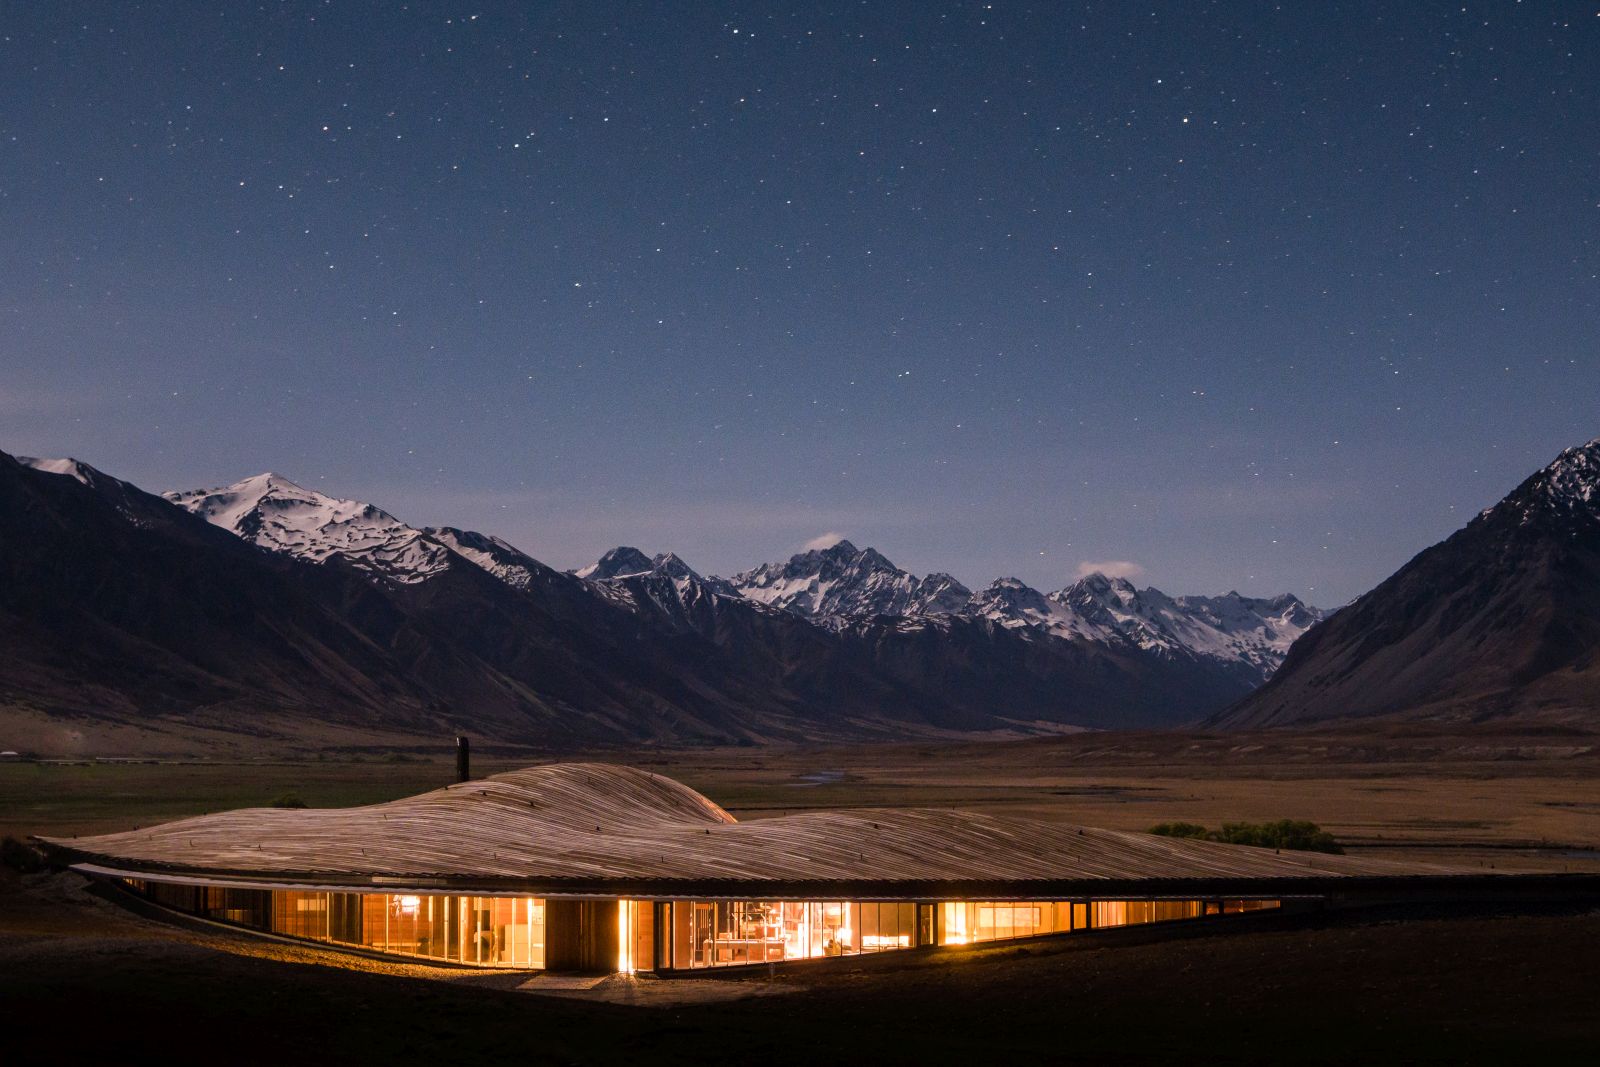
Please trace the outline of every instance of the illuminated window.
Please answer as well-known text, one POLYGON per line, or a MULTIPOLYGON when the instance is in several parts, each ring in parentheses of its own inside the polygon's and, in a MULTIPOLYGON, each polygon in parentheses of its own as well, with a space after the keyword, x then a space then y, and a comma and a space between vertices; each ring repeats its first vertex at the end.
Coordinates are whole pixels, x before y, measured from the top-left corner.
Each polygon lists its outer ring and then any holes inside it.
POLYGON ((916 943, 917 915, 916 904, 838 901, 781 902, 771 901, 678 901, 670 905, 670 961, 662 961, 668 966, 679 969, 772 963, 789 960, 846 956, 913 947, 916 943))

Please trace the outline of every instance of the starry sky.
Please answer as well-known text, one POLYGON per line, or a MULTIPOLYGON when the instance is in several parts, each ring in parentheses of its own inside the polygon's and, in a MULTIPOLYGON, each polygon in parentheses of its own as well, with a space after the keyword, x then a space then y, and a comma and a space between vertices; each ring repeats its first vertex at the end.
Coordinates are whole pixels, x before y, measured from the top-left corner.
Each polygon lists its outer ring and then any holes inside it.
POLYGON ((616 543, 677 552, 702 571, 726 574, 842 534, 919 573, 945 569, 973 586, 1010 574, 1048 591, 1097 564, 1173 592, 1294 592, 1321 606, 1347 602, 1565 448, 1600 434, 1600 5, 1555 3, 717 3, 61 3, 0 3, 0 450, 77 457, 153 490, 218 485, 270 468, 314 489, 375 502, 412 524, 452 524, 499 534, 554 566, 577 567, 616 543))

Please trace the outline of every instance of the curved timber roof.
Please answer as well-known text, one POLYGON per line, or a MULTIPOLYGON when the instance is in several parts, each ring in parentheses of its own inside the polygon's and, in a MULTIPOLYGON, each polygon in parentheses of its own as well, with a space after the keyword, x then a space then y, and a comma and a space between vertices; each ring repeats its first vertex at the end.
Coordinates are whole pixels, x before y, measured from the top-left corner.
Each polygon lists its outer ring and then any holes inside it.
POLYGON ((1078 894, 1313 891, 1330 881, 1447 877, 1443 868, 1323 854, 1293 853, 939 809, 822 810, 740 823, 707 797, 665 776, 617 765, 573 763, 531 767, 386 803, 345 809, 241 809, 98 837, 43 840, 89 870, 251 884, 475 889, 482 892, 617 893, 642 897, 737 892, 822 896, 847 889, 857 896, 1078 894))

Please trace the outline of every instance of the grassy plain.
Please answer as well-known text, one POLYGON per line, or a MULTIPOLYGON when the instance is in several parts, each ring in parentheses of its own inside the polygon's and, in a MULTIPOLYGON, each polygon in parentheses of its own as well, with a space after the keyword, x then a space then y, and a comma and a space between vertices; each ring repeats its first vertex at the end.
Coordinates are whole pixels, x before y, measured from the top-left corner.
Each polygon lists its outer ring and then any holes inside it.
MULTIPOLYGON (((1134 831, 1173 819, 1205 824, 1290 818, 1317 821, 1353 849, 1443 862, 1551 870, 1600 870, 1600 737, 1575 731, 1476 730, 1468 733, 1412 729, 1375 736, 1368 729, 1250 735, 1164 734, 1084 734, 1009 742, 607 751, 563 756, 633 763, 686 781, 745 820, 816 808, 895 806, 961 807, 1134 831)), ((94 834, 228 808, 265 805, 288 793, 315 807, 369 803, 416 793, 453 780, 453 758, 443 745, 436 756, 333 753, 330 758, 290 761, 0 764, 0 834, 94 834)), ((473 773, 480 776, 553 757, 489 752, 475 758, 473 773)))
MULTIPOLYGON (((153 922, 88 895, 74 874, 0 875, 0 1017, 7 1018, 5 1063, 159 1058, 168 1063, 389 1062, 675 1063, 1302 1062, 1593 1062, 1593 1002, 1600 993, 1600 912, 1590 909, 1450 910, 1250 917, 1204 929, 1131 929, 1000 948, 824 964, 692 983, 617 978, 578 999, 523 976, 450 971, 153 922)), ((747 820, 814 808, 899 805, 958 806, 1137 831, 1160 821, 1316 820, 1358 851, 1504 869, 1600 871, 1600 737, 1572 732, 1412 730, 1375 737, 1368 731, 1236 735, 1090 734, 1015 742, 594 752, 581 757, 632 763, 683 779, 747 820)), ((0 833, 62 835, 102 832, 295 795, 314 807, 359 804, 412 794, 451 781, 454 762, 443 744, 436 756, 329 752, 329 759, 0 765, 0 833)), ((484 752, 474 762, 478 776, 538 761, 538 755, 484 752)))

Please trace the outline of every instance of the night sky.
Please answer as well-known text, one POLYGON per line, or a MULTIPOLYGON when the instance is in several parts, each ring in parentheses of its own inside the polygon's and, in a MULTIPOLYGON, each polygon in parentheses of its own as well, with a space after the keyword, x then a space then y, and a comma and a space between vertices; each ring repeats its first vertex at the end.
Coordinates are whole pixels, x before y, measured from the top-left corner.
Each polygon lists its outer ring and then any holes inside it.
POLYGON ((554 566, 579 566, 616 543, 675 550, 702 571, 727 574, 841 533, 915 571, 947 570, 974 586, 1010 574, 1048 590, 1107 560, 1170 592, 1293 592, 1330 607, 1361 593, 1568 446, 1600 435, 1600 5, 1545 3, 918 3, 221 4, 0 3, 0 450, 77 457, 154 490, 219 484, 271 468, 312 488, 375 502, 415 525, 448 523, 499 534, 554 566))

